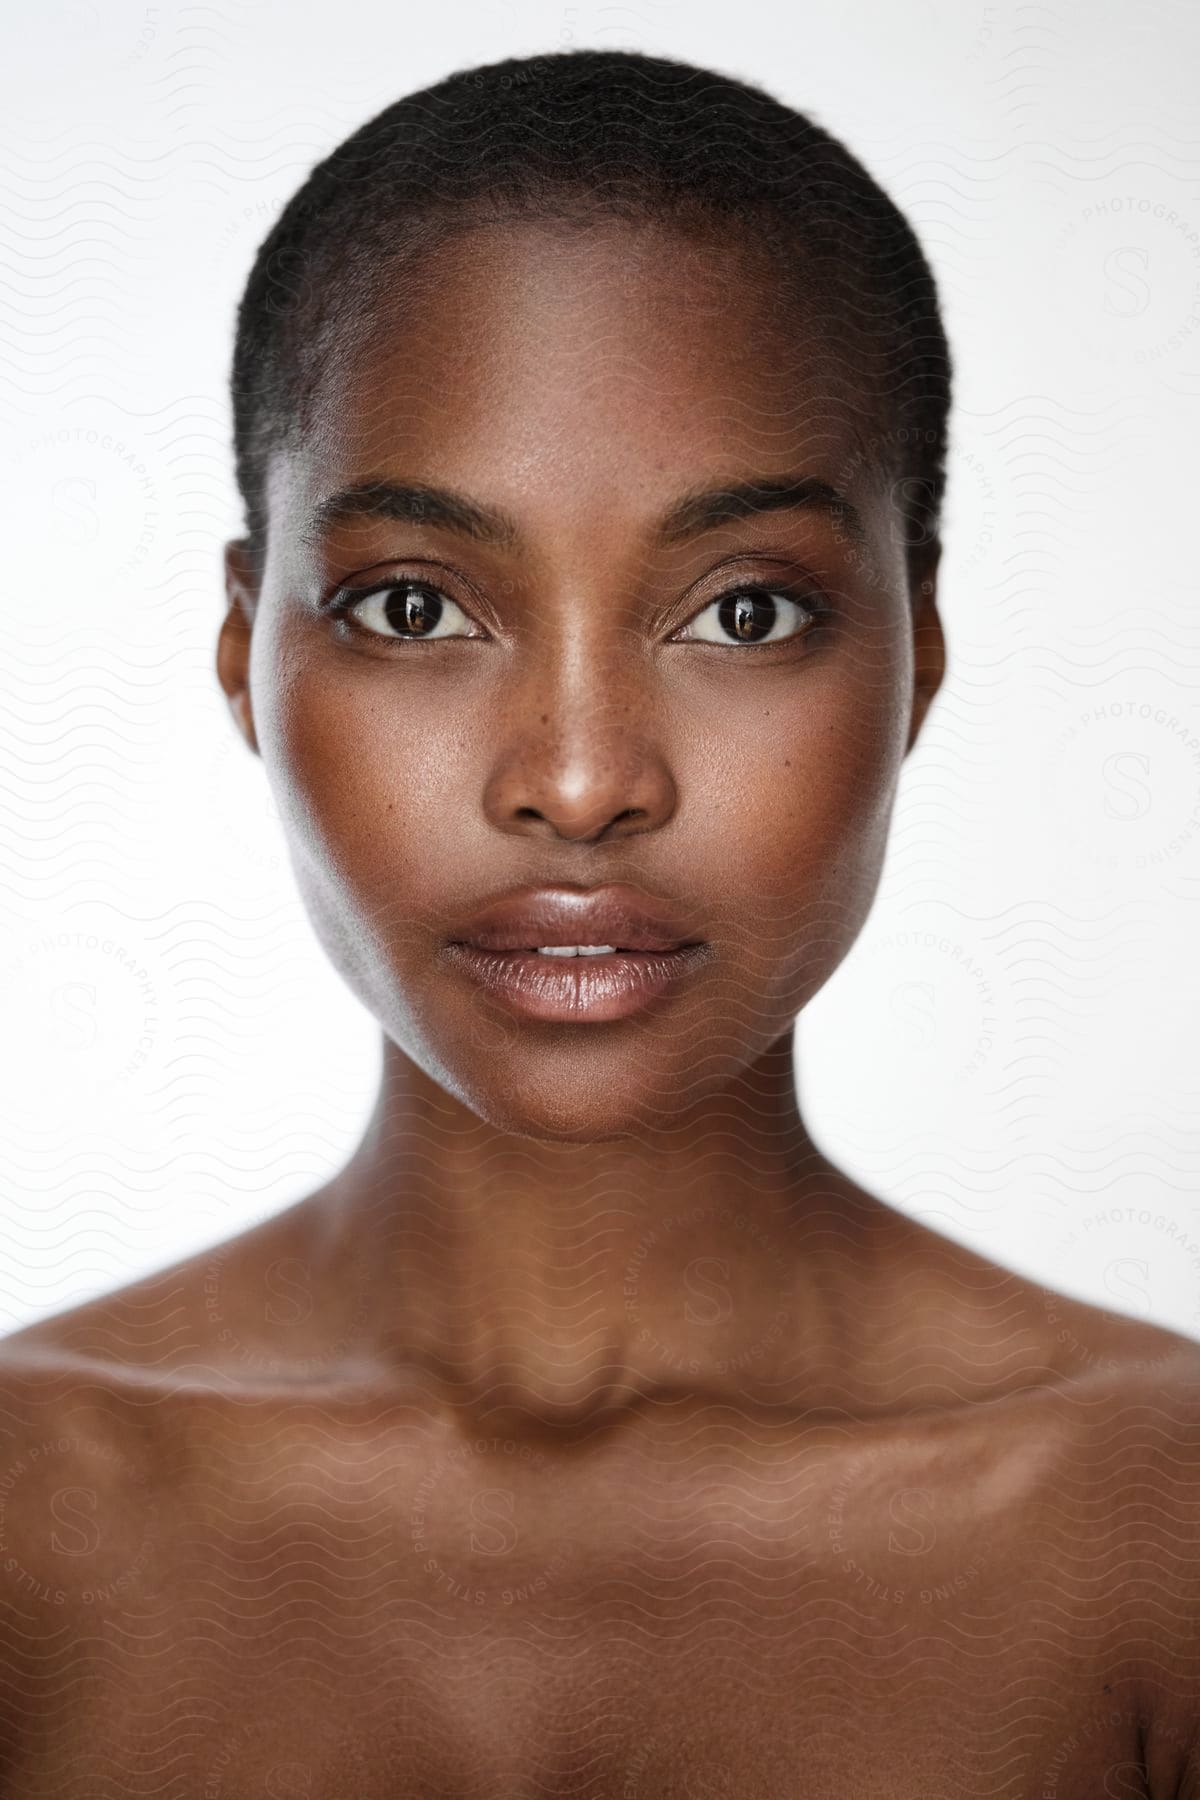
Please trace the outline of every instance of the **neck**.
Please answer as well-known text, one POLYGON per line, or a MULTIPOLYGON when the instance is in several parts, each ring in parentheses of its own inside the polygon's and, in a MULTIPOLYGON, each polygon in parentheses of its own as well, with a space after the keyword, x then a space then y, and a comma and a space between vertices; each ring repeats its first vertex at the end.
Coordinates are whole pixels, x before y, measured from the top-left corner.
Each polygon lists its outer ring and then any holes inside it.
POLYGON ((482 1424, 572 1423, 622 1409, 648 1393, 685 1385, 744 1396, 757 1382, 767 1393, 800 1370, 836 1363, 832 1276, 862 1275, 854 1249, 866 1224, 889 1210, 856 1189, 814 1148, 797 1107, 790 1032, 716 1097, 630 1136, 585 1143, 531 1139, 491 1128, 387 1040, 383 1079, 374 1112, 354 1158, 321 1196, 322 1261, 334 1281, 370 1280, 370 1340, 387 1360, 433 1370, 456 1405, 482 1424))

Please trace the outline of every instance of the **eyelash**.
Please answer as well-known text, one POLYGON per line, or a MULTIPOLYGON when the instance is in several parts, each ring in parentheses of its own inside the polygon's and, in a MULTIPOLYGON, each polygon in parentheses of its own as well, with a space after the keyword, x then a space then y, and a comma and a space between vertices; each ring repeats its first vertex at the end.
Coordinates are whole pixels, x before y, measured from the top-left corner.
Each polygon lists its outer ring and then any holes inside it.
MULTIPOLYGON (((747 581, 734 584, 711 597, 680 629, 684 629, 712 608, 735 595, 787 600, 808 615, 808 624, 782 638, 738 644, 731 640, 721 644, 706 640, 684 640, 703 643, 709 648, 727 648, 742 651, 776 650, 781 644, 800 640, 829 618, 829 607, 822 594, 801 584, 747 581)), ((392 638, 363 625, 353 615, 354 607, 370 597, 397 589, 411 588, 449 600, 465 613, 459 602, 433 582, 413 577, 395 577, 370 587, 341 589, 334 594, 325 609, 330 616, 346 619, 352 628, 379 642, 414 645, 427 642, 476 641, 465 637, 432 639, 398 634, 392 638)))

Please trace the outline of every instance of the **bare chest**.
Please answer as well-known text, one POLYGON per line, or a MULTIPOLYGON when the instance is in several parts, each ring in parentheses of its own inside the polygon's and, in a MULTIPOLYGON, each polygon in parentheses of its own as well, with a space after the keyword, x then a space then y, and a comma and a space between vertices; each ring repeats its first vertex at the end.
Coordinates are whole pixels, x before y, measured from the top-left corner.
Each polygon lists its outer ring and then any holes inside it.
MULTIPOLYGON (((91 1796, 386 1798, 421 1794, 523 1800, 550 1793, 610 1800, 865 1794, 945 1800, 982 1792, 1029 1800, 1081 1800, 1097 1791, 1140 1793, 1137 1706, 1112 1676, 1115 1650, 1094 1614, 1094 1574, 1036 1456, 893 1433, 825 1443, 698 1416, 573 1458, 488 1434, 331 1433, 315 1426, 268 1442, 234 1436, 157 1493, 112 1497, 129 1512, 86 1603, 70 1602, 23 1671, 31 1707, 4 1794, 49 1795, 84 1777, 91 1796), (128 1550, 132 1579, 117 1586, 114 1563, 128 1550)), ((79 1588, 81 1540, 31 1527, 25 1558, 48 1592, 79 1588)))

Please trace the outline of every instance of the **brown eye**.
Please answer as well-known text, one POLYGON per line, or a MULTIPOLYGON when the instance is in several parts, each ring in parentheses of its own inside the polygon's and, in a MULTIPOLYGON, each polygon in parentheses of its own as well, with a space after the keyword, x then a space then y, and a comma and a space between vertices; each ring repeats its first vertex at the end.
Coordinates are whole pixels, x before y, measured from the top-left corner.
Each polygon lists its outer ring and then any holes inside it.
POLYGON ((797 636, 818 617, 816 605, 806 604, 786 591, 757 586, 747 586, 732 590, 710 602, 688 625, 686 641, 698 641, 735 646, 775 642, 797 636))
POLYGON ((340 615, 349 615, 358 626, 374 635, 399 641, 432 640, 475 635, 471 621, 457 602, 431 584, 402 578, 366 592, 347 591, 339 597, 334 610, 340 615))

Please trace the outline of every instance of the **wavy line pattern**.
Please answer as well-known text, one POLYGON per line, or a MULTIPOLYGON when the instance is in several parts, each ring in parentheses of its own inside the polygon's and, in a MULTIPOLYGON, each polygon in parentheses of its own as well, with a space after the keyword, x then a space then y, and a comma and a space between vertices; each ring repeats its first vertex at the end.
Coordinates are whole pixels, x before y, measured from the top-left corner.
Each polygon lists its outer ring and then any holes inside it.
MULTIPOLYGON (((1194 91, 1200 17, 1174 0, 1086 8, 1080 0, 872 0, 858 9, 482 3, 445 10, 44 0, 3 27, 0 408, 10 520, 9 639, 0 722, 0 976, 5 1175, 0 1258, 0 1800, 1073 1800, 1200 1793, 1197 1507, 1200 1293, 1194 924, 1200 893, 1200 617, 1188 548, 1200 366, 1200 157, 1194 91), (237 303, 256 250, 311 167, 379 108, 456 68, 585 45, 677 56, 761 83, 845 137, 914 223, 937 273, 956 379, 939 590, 950 669, 903 769, 881 762, 899 655, 886 607, 860 620, 831 705, 813 661, 685 682, 657 707, 627 673, 651 665, 632 622, 586 693, 554 680, 468 707, 448 660, 435 693, 372 650, 317 684, 295 642, 259 632, 251 681, 262 760, 246 753, 214 672, 226 540, 239 533, 226 385, 237 303), (625 874, 688 869, 719 964, 666 1010, 623 1021, 622 1054, 529 1028, 429 971, 432 924, 542 842, 507 829, 550 793, 564 821, 595 800, 673 828, 620 841, 625 874), (594 788, 547 773, 564 745, 594 788)), ((728 260, 627 256, 621 310, 604 265, 525 256, 517 236, 467 284, 434 258, 335 392, 350 466, 394 463, 410 430, 457 480, 532 471, 585 606, 623 593, 622 498, 727 447, 779 462, 797 434, 846 481, 881 430, 854 369, 815 373, 811 344, 881 343, 880 310, 812 296, 804 337, 754 337, 755 246, 728 260)), ((533 624, 553 629, 553 553, 528 572, 533 624)), ((606 171, 619 189, 638 120, 606 171)), ((648 592, 678 570, 644 559, 648 592)), ((504 120, 478 153, 506 154, 504 120)))

